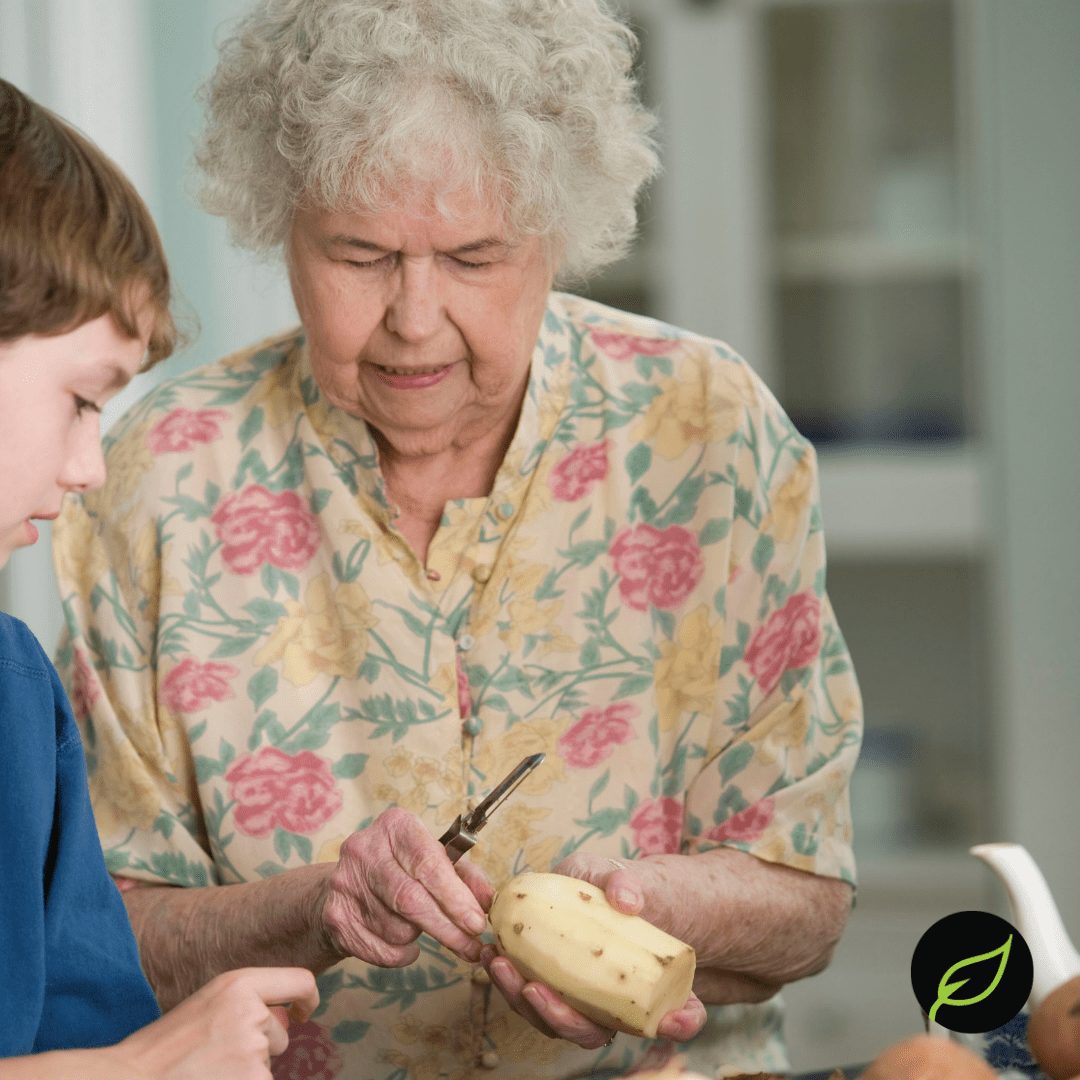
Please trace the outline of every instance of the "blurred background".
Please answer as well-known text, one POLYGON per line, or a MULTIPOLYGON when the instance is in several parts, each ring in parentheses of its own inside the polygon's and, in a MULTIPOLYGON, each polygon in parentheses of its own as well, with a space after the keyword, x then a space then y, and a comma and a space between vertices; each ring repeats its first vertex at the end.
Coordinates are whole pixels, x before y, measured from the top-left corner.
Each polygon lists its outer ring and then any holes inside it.
MULTIPOLYGON (((1080 492, 1080 67, 1080 1, 1058 0, 623 0, 642 37, 641 75, 647 98, 661 115, 665 173, 642 203, 643 228, 633 256, 588 287, 598 299, 726 339, 758 369, 819 453, 831 596, 853 655, 865 698, 868 733, 852 786, 861 887, 848 931, 828 972, 787 990, 793 1062, 802 1069, 864 1059, 921 1026, 907 974, 913 945, 935 919, 961 908, 1007 909, 987 870, 965 852, 972 843, 997 839, 1024 842, 1042 866, 1075 939, 1080 942, 1080 690, 1080 492)), ((249 343, 296 321, 282 271, 231 250, 223 224, 195 208, 189 162, 201 111, 193 92, 214 65, 214 43, 244 0, 0 0, 0 73, 86 131, 134 178, 160 225, 182 301, 200 328, 190 347, 128 390, 106 421, 159 380, 249 343)), ((59 633, 59 613, 47 544, 17 554, 0 580, 0 606, 26 620, 48 646, 59 633)))

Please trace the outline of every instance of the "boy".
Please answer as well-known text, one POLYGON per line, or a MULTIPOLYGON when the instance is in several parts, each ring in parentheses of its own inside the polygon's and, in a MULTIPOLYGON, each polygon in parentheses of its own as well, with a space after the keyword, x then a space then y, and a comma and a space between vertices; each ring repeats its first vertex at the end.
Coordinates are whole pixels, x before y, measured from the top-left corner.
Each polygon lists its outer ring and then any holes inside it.
MULTIPOLYGON (((219 977, 162 1018, 143 974, 122 900, 106 871, 90 809, 82 749, 66 697, 42 648, 23 624, 0 612, 0 1069, 4 1079, 64 1077, 144 1077, 151 1080, 189 1076, 269 1077, 269 1057, 285 1050, 287 1034, 270 1006, 292 1003, 292 1016, 305 1019, 318 1001, 312 973, 296 968, 252 968, 219 977)), ((0 79, 0 564, 39 536, 33 520, 57 517, 64 493, 99 487, 106 473, 100 445, 100 411, 105 402, 139 371, 170 354, 175 342, 168 271, 153 220, 130 183, 94 145, 10 84, 0 79)))

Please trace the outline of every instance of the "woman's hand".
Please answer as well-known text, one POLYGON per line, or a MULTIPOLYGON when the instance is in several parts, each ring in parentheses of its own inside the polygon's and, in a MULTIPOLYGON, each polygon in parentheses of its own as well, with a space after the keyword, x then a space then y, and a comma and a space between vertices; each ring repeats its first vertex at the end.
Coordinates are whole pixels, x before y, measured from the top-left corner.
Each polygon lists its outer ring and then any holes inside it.
MULTIPOLYGON (((567 1039, 586 1049, 596 1049, 609 1043, 616 1032, 597 1024, 565 1003, 555 990, 543 983, 526 981, 507 957, 498 956, 493 946, 485 946, 482 958, 489 975, 512 1009, 549 1037, 567 1039)), ((631 864, 595 855, 578 854, 557 865, 553 871, 588 881, 602 889, 613 907, 628 914, 639 915, 644 907, 644 892, 631 864)), ((657 1037, 683 1042, 695 1037, 707 1019, 704 1004, 692 992, 685 1005, 662 1018, 658 1026, 657 1037)))
POLYGON ((414 962, 420 951, 415 939, 424 931, 467 962, 479 961, 481 948, 479 937, 488 926, 482 903, 490 904, 492 888, 480 870, 462 862, 456 869, 443 848, 416 816, 398 808, 384 811, 369 827, 352 834, 342 846, 338 863, 327 883, 321 916, 329 938, 343 956, 352 956, 382 967, 402 967, 414 962))
POLYGON ((116 1058, 115 1076, 137 1076, 163 1080, 208 1080, 219 1076, 233 1080, 270 1080, 270 1057, 282 1054, 289 1043, 284 1018, 302 1023, 314 1011, 319 999, 314 976, 303 968, 246 968, 219 975, 156 1022, 141 1029, 107 1052, 116 1058))

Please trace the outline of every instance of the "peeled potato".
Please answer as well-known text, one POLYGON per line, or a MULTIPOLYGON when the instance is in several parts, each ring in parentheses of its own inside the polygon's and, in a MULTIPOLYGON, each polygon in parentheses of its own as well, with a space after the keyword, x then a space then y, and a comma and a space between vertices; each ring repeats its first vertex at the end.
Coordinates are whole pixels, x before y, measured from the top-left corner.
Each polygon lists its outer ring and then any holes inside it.
POLYGON ((682 1007, 690 996, 696 965, 694 949, 641 918, 618 911, 609 904, 603 891, 590 883, 560 874, 527 873, 516 876, 495 895, 488 915, 501 953, 509 958, 525 978, 546 983, 558 992, 570 1005, 599 1024, 655 1038, 659 1021, 667 1012, 682 1007))
POLYGON ((1067 1080, 1080 1075, 1080 975, 1056 987, 1034 1011, 1029 1023, 1027 1037, 1033 1055, 1045 1073, 1053 1080, 1067 1080))

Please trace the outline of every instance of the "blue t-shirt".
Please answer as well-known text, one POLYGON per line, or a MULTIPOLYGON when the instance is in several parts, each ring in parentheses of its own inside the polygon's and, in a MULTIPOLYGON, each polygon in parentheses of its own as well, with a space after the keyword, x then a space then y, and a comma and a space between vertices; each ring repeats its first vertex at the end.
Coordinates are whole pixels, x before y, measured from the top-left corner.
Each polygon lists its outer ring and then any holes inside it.
POLYGON ((135 942, 120 894, 106 871, 89 800, 82 746, 67 698, 54 668, 27 626, 0 612, 0 1058, 57 1049, 112 1045, 159 1016, 159 1009, 140 967, 135 942))

